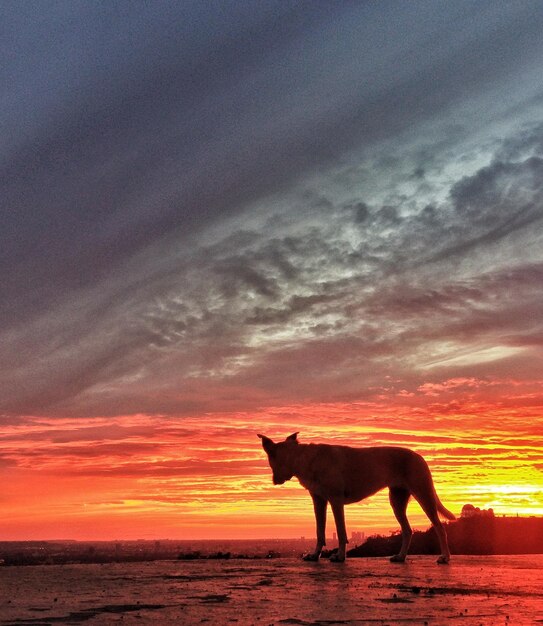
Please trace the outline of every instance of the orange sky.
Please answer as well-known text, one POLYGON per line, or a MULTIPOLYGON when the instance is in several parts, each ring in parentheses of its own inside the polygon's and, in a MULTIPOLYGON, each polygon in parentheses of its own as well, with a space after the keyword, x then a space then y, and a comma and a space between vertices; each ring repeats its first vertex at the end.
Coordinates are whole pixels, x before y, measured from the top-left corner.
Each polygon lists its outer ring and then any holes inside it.
MULTIPOLYGON (((202 415, 187 418, 134 416, 117 418, 69 419, 28 418, 23 423, 5 427, 0 437, 3 453, 3 514, 0 524, 1 539, 220 538, 314 536, 311 499, 297 481, 273 487, 267 461, 255 433, 263 431, 277 440, 299 429, 301 441, 370 445, 405 445, 423 454, 432 468, 438 493, 446 506, 458 514, 467 501, 500 514, 543 515, 543 431, 536 382, 520 384, 510 380, 488 382, 474 379, 454 379, 421 386, 415 393, 398 392, 393 404, 376 396, 372 402, 341 404, 296 405, 252 413, 202 415)), ((384 491, 365 502, 347 507, 348 530, 387 531, 397 528, 384 491)), ((410 514, 415 526, 426 528, 428 523, 416 503, 410 504, 410 514)), ((334 530, 332 518, 328 526, 329 537, 334 530)))

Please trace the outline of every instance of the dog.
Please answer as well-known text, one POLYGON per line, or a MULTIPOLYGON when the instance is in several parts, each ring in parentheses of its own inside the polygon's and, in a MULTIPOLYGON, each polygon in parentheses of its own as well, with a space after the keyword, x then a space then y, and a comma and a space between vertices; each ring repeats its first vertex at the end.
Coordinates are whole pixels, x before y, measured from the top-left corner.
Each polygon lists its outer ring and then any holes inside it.
POLYGON ((402 541, 400 552, 391 558, 392 562, 402 563, 406 559, 413 532, 406 515, 406 509, 411 495, 416 499, 434 527, 440 544, 441 554, 437 560, 437 564, 447 564, 451 558, 446 533, 438 514, 450 520, 455 519, 455 515, 445 508, 436 493, 429 467, 423 457, 411 450, 399 447, 377 447, 359 448, 337 445, 315 444, 300 444, 296 432, 277 444, 266 436, 258 434, 268 458, 273 475, 273 484, 280 485, 294 477, 309 491, 313 501, 317 534, 315 550, 302 558, 307 561, 317 561, 326 542, 325 533, 327 503, 331 505, 338 536, 338 551, 330 560, 343 563, 348 542, 345 524, 344 505, 360 501, 388 486, 390 505, 401 527, 402 541))

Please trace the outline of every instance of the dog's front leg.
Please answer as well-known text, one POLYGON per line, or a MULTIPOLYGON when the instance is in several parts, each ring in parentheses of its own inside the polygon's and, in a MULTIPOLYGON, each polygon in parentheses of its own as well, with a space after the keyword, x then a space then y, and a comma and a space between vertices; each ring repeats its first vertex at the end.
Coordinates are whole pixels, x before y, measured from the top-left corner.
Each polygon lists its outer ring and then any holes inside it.
POLYGON ((318 561, 323 547, 326 543, 325 534, 327 501, 316 494, 311 493, 313 503, 316 522, 316 526, 317 540, 314 552, 307 554, 302 558, 306 561, 318 561))
POLYGON ((330 501, 335 521, 338 539, 338 551, 336 555, 331 555, 333 556, 329 559, 334 562, 343 562, 345 559, 346 545, 348 542, 345 524, 344 509, 344 504, 343 500, 338 498, 339 499, 330 499, 330 501))

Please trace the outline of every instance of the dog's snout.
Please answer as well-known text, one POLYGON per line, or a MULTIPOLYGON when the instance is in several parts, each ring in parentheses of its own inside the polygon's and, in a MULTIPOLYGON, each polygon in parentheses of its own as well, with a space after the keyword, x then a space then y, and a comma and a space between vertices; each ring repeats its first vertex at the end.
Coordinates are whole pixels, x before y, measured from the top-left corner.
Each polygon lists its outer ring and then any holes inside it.
POLYGON ((281 485, 285 483, 291 477, 284 474, 274 472, 273 475, 273 481, 274 485, 281 485))

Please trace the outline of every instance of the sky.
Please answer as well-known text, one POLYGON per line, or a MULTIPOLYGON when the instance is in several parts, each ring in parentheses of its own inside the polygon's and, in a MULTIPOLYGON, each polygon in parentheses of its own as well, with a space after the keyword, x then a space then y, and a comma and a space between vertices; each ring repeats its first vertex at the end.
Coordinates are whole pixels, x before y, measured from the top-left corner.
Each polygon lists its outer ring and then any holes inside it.
MULTIPOLYGON (((543 13, 540 2, 465 1, 309 2, 274 1, 94 2, 52 0, 0 4, 0 346, 0 539, 221 538, 314 536, 311 499, 295 480, 275 488, 257 432, 279 440, 298 430, 300 442, 408 446, 427 457, 443 504, 458 514, 467 502, 502 514, 543 515, 543 13)), ((347 531, 386 532, 397 528, 385 492, 347 509, 347 531)), ((416 527, 428 524, 415 502, 408 509, 416 527)))

